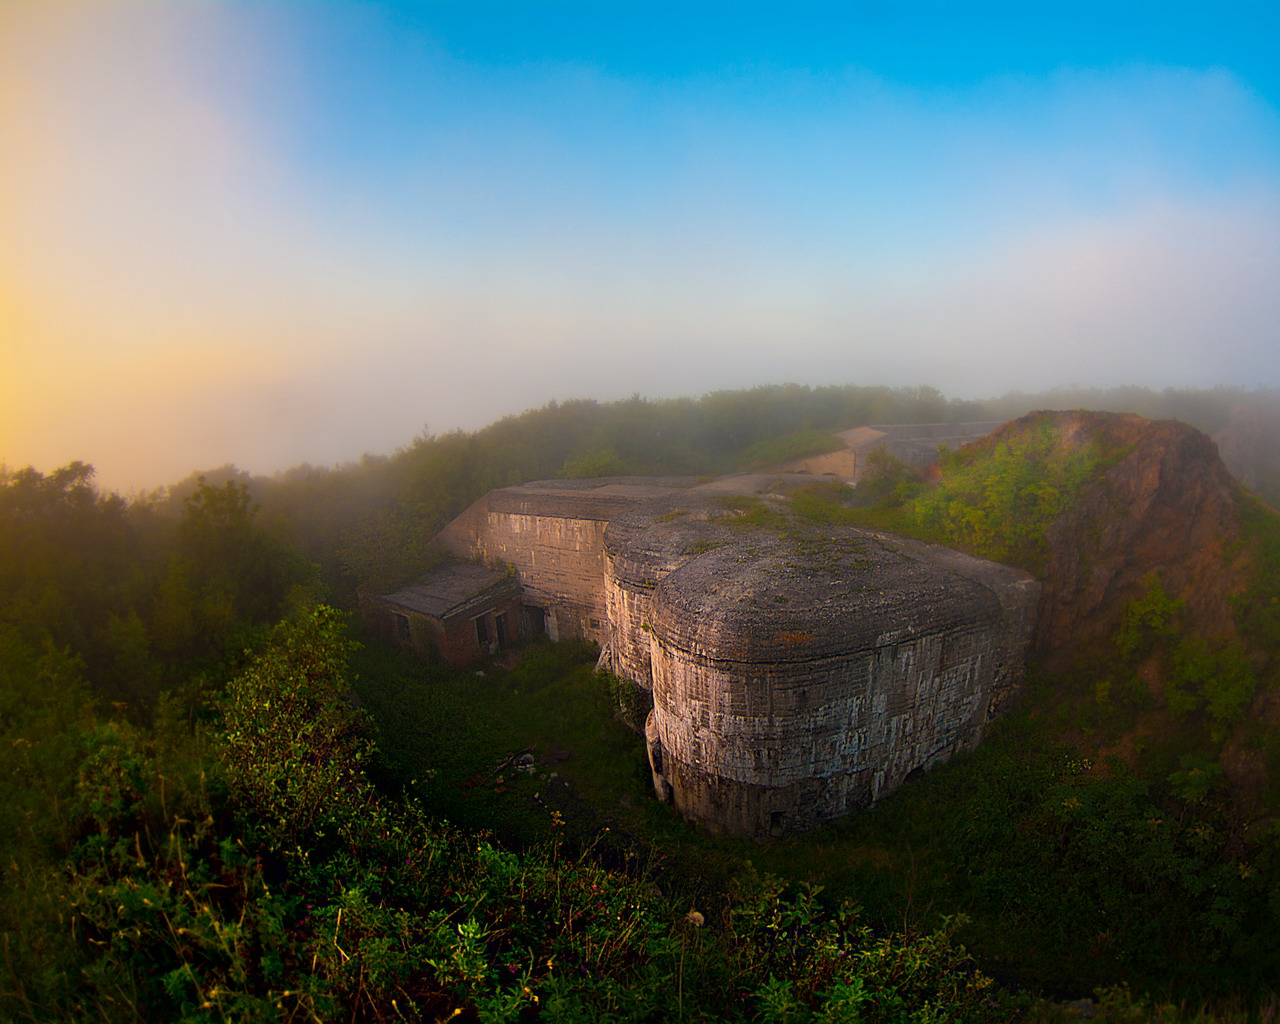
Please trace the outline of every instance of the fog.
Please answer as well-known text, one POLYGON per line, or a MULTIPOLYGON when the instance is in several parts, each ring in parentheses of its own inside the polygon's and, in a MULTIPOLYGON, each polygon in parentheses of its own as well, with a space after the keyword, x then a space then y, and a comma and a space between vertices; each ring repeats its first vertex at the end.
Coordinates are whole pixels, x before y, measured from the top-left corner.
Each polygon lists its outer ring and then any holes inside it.
POLYGON ((420 432, 474 427, 554 398, 692 395, 771 382, 932 385, 961 398, 1065 385, 1280 386, 1275 337, 1280 305, 1280 128, 1276 84, 1257 59, 1277 16, 1227 4, 1207 27, 1186 11, 1167 13, 1155 38, 1140 19, 1066 35, 1042 14, 971 15, 975 49, 956 61, 912 62, 912 54, 943 53, 954 27, 937 4, 861 5, 823 22, 804 7, 790 26, 744 16, 728 34, 696 15, 666 42, 658 6, 648 35, 628 37, 629 21, 569 4, 537 32, 485 28, 484 17, 383 5, 15 3, 0 11, 0 462, 48 469, 76 458, 94 463, 107 487, 148 488, 228 460, 255 472, 392 450, 420 432))

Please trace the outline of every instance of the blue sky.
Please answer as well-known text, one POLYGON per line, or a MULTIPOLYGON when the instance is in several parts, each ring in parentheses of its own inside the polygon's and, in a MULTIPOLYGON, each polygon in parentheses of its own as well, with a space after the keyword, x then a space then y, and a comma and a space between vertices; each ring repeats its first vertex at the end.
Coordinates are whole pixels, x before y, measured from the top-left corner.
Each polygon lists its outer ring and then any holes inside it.
POLYGON ((1280 6, 1273 3, 756 3, 107 3, 12 0, 0 6, 0 197, 0 386, 0 461, 48 468, 77 457, 94 463, 108 486, 149 487, 228 460, 258 472, 391 450, 422 430, 469 429, 554 398, 682 395, 775 382, 928 385, 972 397, 1059 385, 1280 386, 1275 347, 1280 295, 1280 6))

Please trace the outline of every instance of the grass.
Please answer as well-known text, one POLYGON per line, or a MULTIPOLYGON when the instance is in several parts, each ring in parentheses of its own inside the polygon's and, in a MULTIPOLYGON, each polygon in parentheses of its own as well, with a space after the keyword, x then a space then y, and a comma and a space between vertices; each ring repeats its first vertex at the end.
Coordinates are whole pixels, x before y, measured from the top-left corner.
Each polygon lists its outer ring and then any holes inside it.
MULTIPOLYGON (((508 842, 523 848, 558 837, 551 811, 556 810, 574 842, 641 858, 655 883, 693 905, 711 906, 765 849, 749 841, 711 837, 691 827, 669 808, 654 799, 643 738, 619 720, 605 680, 594 672, 595 648, 573 644, 526 646, 518 665, 508 670, 493 662, 461 671, 403 653, 374 638, 366 638, 366 645, 355 657, 357 694, 378 725, 379 776, 385 787, 410 787, 436 814, 462 827, 492 831, 508 842), (527 749, 534 752, 538 770, 528 774, 500 766, 527 749), (556 789, 552 772, 569 785, 568 795, 556 789)), ((785 853, 767 858, 771 866, 785 860, 785 853)))
POLYGON ((372 639, 357 656, 357 693, 378 724, 382 779, 389 785, 412 787, 437 814, 465 827, 490 829, 522 846, 550 837, 548 783, 555 772, 587 806, 603 810, 648 799, 649 781, 642 738, 615 719, 607 685, 594 673, 594 649, 572 644, 528 646, 516 667, 507 670, 495 661, 463 671, 409 656, 372 639), (528 750, 535 758, 535 771, 518 771, 513 760, 528 750))
POLYGON ((795 432, 757 443, 742 453, 740 464, 742 469, 762 469, 779 464, 841 450, 846 444, 829 432, 810 429, 795 432))

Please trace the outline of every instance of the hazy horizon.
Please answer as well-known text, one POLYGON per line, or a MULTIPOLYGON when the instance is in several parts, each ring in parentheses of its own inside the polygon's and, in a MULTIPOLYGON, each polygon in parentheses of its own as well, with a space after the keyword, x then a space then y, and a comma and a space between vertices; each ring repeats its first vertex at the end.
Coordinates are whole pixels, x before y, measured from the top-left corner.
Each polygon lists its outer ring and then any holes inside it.
POLYGON ((74 3, 16 1, 0 8, 0 360, 0 462, 49 469, 75 459, 94 463, 106 488, 150 488, 229 461, 254 473, 389 452, 423 431, 469 430, 554 399, 664 398, 775 383, 934 386, 949 397, 978 398, 1063 386, 1280 387, 1275 335, 1280 313, 1280 72, 1274 60, 1280 9, 1267 4, 971 4, 868 2, 850 5, 638 4, 506 4, 74 3))

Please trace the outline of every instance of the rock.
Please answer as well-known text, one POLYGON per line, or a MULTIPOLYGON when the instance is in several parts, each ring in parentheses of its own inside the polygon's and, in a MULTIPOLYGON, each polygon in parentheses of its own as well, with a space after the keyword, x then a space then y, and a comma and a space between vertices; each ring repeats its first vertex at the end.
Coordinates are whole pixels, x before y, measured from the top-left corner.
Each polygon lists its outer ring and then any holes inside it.
POLYGON ((1081 643, 1113 634, 1131 601, 1145 595, 1154 572, 1171 597, 1184 600, 1188 615, 1206 637, 1226 638, 1235 635, 1230 597, 1244 586, 1242 564, 1230 553, 1239 537, 1237 488, 1210 438, 1186 424, 1111 413, 1066 412, 1034 415, 1009 423, 983 444, 993 444, 1050 416, 1063 446, 1098 445, 1102 453, 1121 456, 1086 486, 1078 501, 1046 530, 1049 557, 1035 633, 1036 648, 1043 656, 1074 649, 1081 643))

